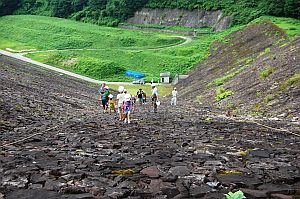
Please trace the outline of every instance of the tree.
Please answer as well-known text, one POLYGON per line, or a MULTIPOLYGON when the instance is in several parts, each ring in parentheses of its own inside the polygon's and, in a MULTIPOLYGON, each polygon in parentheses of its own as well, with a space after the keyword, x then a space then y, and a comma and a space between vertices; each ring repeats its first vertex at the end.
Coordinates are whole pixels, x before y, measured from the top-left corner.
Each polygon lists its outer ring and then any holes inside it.
POLYGON ((73 13, 72 4, 72 0, 52 0, 50 4, 50 6, 52 10, 52 15, 56 17, 59 17, 66 18, 72 14, 73 13))
POLYGON ((20 0, 0 0, 0 16, 1 16, 5 15, 10 14, 16 9, 18 5, 20 0))

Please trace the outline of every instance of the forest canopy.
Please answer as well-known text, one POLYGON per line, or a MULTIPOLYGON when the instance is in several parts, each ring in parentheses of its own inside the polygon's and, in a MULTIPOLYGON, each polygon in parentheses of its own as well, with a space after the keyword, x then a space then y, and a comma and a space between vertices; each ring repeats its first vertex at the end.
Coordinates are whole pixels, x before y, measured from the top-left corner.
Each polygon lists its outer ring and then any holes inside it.
POLYGON ((27 14, 51 16, 65 18, 71 18, 80 21, 89 22, 101 25, 108 25, 113 26, 126 19, 134 15, 134 12, 144 7, 149 8, 174 8, 194 10, 194 9, 211 10, 223 10, 224 14, 234 16, 234 24, 244 24, 254 19, 263 15, 267 15, 283 17, 290 17, 300 19, 300 0, 0 0, 0 15, 15 14, 27 14))

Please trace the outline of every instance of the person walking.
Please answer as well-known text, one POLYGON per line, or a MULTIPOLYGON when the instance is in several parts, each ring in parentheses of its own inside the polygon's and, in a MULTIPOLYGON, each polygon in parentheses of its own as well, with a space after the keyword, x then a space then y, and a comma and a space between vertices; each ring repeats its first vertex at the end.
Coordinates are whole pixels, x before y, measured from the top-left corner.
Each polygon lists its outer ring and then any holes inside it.
POLYGON ((171 105, 172 106, 176 106, 177 102, 177 93, 178 93, 176 89, 176 87, 175 87, 172 92, 171 105))
POLYGON ((115 107, 115 100, 113 99, 114 97, 111 93, 108 97, 109 111, 110 114, 113 110, 114 114, 116 112, 115 107))
POLYGON ((105 91, 105 88, 106 84, 104 83, 102 83, 98 90, 99 98, 99 109, 102 105, 102 96, 105 91))
POLYGON ((131 122, 131 114, 134 108, 134 104, 132 98, 132 97, 126 90, 124 91, 125 95, 124 96, 123 107, 125 118, 124 123, 126 123, 130 124, 131 122))
POLYGON ((125 94, 124 92, 125 90, 123 86, 120 86, 118 92, 119 90, 119 94, 117 96, 118 103, 118 107, 119 119, 120 121, 125 119, 123 114, 122 107, 124 99, 125 94))
POLYGON ((152 84, 152 97, 151 95, 153 108, 154 113, 157 113, 158 101, 158 90, 154 84, 152 84))
POLYGON ((144 91, 140 88, 138 92, 137 90, 137 95, 136 95, 140 106, 144 105, 143 104, 144 91))
POLYGON ((104 114, 107 110, 108 106, 108 97, 110 93, 109 91, 109 87, 107 86, 104 87, 105 91, 104 90, 103 94, 100 94, 102 102, 103 110, 104 114))

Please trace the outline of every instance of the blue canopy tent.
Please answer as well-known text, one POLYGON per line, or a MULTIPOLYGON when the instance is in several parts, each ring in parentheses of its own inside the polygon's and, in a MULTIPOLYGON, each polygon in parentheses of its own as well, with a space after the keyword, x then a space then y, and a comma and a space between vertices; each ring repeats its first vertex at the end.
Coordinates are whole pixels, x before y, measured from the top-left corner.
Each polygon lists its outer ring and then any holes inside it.
POLYGON ((128 70, 125 74, 126 76, 133 77, 139 79, 145 77, 145 74, 138 72, 130 70, 128 70))

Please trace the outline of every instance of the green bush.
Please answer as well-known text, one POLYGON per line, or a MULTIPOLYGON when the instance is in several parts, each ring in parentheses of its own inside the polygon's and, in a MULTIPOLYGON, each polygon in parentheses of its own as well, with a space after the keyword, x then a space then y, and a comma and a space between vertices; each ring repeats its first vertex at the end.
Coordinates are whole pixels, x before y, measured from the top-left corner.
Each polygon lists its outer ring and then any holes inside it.
POLYGON ((226 90, 223 88, 219 88, 218 90, 217 88, 215 100, 218 102, 234 94, 234 92, 232 91, 226 90))
POLYGON ((230 192, 227 194, 225 194, 226 198, 227 199, 243 199, 247 198, 245 197, 243 192, 242 191, 238 191, 233 193, 231 192, 230 192))
POLYGON ((267 68, 261 72, 260 73, 260 77, 262 78, 266 78, 267 77, 274 72, 275 69, 273 67, 269 67, 267 68))
POLYGON ((86 59, 82 59, 73 66, 73 69, 78 72, 82 74, 84 74, 88 76, 93 77, 100 79, 104 79, 112 76, 119 75, 123 75, 126 70, 122 67, 121 66, 117 66, 114 62, 110 61, 94 59, 95 58, 84 58, 86 59))
POLYGON ((274 95, 270 94, 271 95, 267 95, 265 98, 265 103, 267 103, 273 100, 274 100, 274 95))

